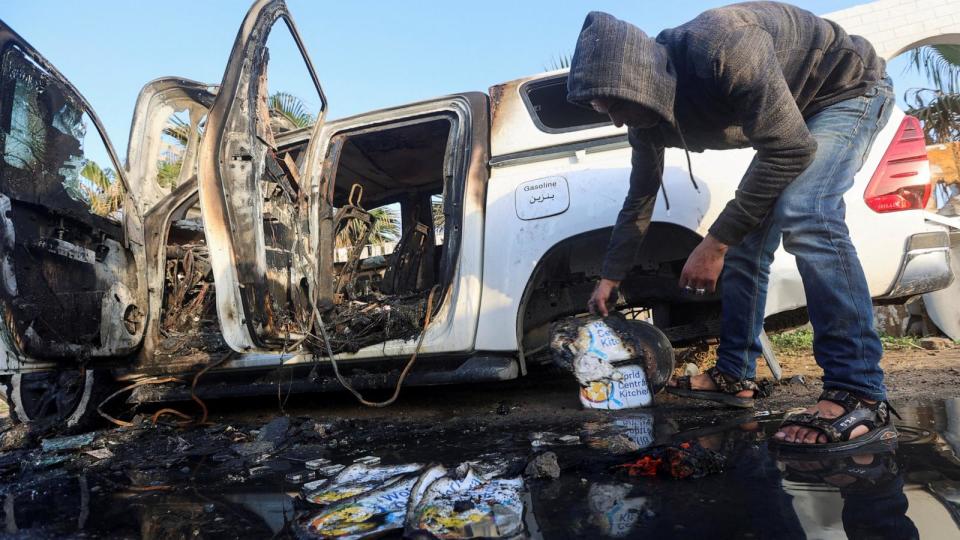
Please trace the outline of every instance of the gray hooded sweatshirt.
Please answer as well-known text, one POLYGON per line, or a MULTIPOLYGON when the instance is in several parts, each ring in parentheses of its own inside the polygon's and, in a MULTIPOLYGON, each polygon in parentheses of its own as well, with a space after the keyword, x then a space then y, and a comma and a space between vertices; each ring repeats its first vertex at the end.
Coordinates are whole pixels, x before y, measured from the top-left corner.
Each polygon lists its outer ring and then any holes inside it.
POLYGON ((624 280, 647 230, 662 177, 664 147, 683 147, 693 151, 752 147, 758 152, 735 194, 708 231, 724 244, 735 245, 760 224, 784 188, 809 166, 818 147, 806 125, 806 119, 834 103, 866 94, 884 75, 885 64, 866 39, 849 35, 836 24, 793 6, 772 2, 750 2, 709 10, 684 25, 662 31, 654 41, 637 27, 602 12, 589 13, 579 36, 568 79, 568 100, 586 106, 596 97, 614 97, 638 103, 660 114, 661 124, 649 129, 629 128, 629 140, 633 150, 629 191, 614 228, 601 274, 607 279, 624 280))

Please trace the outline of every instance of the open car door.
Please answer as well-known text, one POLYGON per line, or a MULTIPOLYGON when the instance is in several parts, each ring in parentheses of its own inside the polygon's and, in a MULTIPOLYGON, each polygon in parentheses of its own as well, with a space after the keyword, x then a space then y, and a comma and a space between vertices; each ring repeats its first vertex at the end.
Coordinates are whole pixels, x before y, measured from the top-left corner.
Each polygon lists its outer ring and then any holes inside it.
POLYGON ((76 365, 90 359, 126 356, 142 342, 146 296, 143 275, 142 229, 139 214, 130 197, 127 180, 101 124, 88 103, 60 73, 9 27, 0 21, 0 252, 0 311, 2 315, 0 367, 6 373, 60 364, 76 365))
POLYGON ((313 306, 330 301, 316 287, 318 242, 317 190, 306 171, 316 170, 311 153, 317 138, 312 136, 299 146, 289 147, 278 143, 278 136, 300 130, 316 135, 323 121, 326 104, 317 76, 283 0, 259 0, 251 7, 236 38, 218 95, 208 117, 207 129, 201 142, 198 173, 200 201, 217 293, 217 308, 224 339, 235 351, 278 350, 300 338, 311 326, 313 306))

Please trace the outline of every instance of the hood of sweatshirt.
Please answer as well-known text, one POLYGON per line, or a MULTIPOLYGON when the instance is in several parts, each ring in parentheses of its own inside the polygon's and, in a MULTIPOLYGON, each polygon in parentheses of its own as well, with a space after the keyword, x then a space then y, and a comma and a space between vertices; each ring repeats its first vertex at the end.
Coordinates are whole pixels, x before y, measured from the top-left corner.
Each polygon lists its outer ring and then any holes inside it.
POLYGON ((568 78, 568 101, 589 108, 592 98, 617 98, 637 103, 656 112, 670 125, 675 125, 673 110, 676 90, 676 75, 670 62, 667 49, 635 26, 606 13, 594 11, 588 14, 580 33, 570 67, 568 78))

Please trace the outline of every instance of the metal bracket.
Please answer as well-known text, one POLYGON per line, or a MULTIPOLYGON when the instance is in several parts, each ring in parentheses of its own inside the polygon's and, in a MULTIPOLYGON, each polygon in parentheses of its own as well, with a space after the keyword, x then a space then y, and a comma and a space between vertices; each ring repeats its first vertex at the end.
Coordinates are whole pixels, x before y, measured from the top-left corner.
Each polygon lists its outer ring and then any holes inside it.
POLYGON ((772 344, 769 339, 766 333, 762 330, 759 337, 761 345, 763 358, 764 358, 770 370, 773 375, 774 379, 778 381, 782 379, 782 369, 775 356, 772 344))

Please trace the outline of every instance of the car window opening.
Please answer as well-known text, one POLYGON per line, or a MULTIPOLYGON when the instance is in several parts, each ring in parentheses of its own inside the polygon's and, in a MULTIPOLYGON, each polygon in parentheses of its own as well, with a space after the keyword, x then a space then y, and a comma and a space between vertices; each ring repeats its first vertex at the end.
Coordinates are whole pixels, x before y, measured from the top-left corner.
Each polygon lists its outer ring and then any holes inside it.
POLYGON ((198 164, 196 157, 196 148, 203 134, 206 120, 206 114, 192 114, 188 109, 181 109, 170 114, 161 132, 156 159, 156 174, 155 178, 157 185, 167 193, 196 175, 198 164))
POLYGON ((325 316, 334 352, 355 351, 368 345, 393 339, 411 339, 421 331, 427 294, 434 285, 449 282, 451 266, 445 256, 450 237, 460 233, 450 218, 452 179, 444 172, 450 170, 452 118, 435 116, 335 137, 339 151, 333 185, 334 216, 336 236, 333 277, 335 304, 331 315, 325 316))
POLYGON ((575 105, 567 101, 567 76, 563 76, 529 82, 521 87, 521 95, 534 122, 540 130, 549 133, 561 133, 605 126, 612 124, 608 116, 588 108, 575 105))

